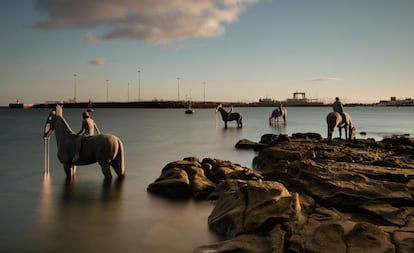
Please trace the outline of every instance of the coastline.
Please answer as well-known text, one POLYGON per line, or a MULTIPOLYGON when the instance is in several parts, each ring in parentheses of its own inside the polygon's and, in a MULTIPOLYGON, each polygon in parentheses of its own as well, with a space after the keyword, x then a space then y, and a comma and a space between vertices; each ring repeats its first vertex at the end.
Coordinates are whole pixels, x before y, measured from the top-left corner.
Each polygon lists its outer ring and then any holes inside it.
MULTIPOLYGON (((93 108, 188 108, 188 101, 136 101, 134 102, 93 102, 92 104, 93 108)), ((276 101, 272 102, 233 102, 211 101, 191 101, 191 108, 216 108, 220 103, 225 107, 277 107, 280 103, 276 101)), ((63 105, 66 108, 88 108, 89 102, 65 102, 61 103, 41 103, 37 104, 25 103, 10 103, 7 108, 18 109, 43 108, 52 108, 59 104, 63 105)), ((317 103, 293 103, 283 103, 284 106, 289 107, 316 107, 331 106, 331 104, 317 103)), ((414 106, 414 104, 386 104, 386 105, 375 103, 371 104, 359 103, 344 104, 348 107, 359 106, 392 106, 396 107, 401 106, 414 106)))

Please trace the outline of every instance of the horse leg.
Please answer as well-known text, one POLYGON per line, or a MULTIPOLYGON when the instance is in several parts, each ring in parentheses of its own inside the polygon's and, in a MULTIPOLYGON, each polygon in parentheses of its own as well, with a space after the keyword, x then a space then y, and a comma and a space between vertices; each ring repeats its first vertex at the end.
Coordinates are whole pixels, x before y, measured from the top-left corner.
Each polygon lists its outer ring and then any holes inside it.
POLYGON ((350 139, 349 132, 348 131, 348 127, 347 126, 343 129, 345 129, 345 139, 348 139, 346 140, 350 139))
POLYGON ((339 138, 342 139, 342 128, 339 128, 339 138))
POLYGON ((107 163, 103 164, 105 163, 100 163, 102 173, 104 174, 105 179, 111 179, 112 177, 112 175, 110 169, 110 164, 107 163))
POLYGON ((272 117, 269 117, 269 125, 272 126, 272 117))
POLYGON ((225 121, 225 128, 227 128, 227 121, 225 119, 224 123, 225 121))
POLYGON ((242 128, 243 126, 242 122, 242 118, 240 117, 238 120, 238 127, 242 128))
POLYGON ((121 178, 125 176, 125 173, 123 168, 117 164, 112 164, 112 167, 116 173, 119 178, 121 178))
POLYGON ((114 170, 119 178, 123 178, 125 175, 124 161, 123 152, 123 145, 119 143, 119 147, 118 152, 115 158, 111 163, 111 165, 114 170))
POLYGON ((69 163, 65 163, 67 164, 64 164, 64 170, 66 174, 67 179, 68 178, 71 178, 75 176, 76 170, 76 165, 73 165, 69 163))

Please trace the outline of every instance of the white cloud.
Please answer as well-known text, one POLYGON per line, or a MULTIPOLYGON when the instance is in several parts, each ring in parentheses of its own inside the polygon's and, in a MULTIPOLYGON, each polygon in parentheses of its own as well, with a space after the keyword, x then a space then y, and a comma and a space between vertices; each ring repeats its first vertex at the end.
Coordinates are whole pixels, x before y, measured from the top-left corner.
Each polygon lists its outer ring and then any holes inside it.
POLYGON ((94 59, 90 61, 90 64, 97 65, 102 65, 106 64, 107 60, 104 58, 96 58, 98 59, 94 59))
POLYGON ((43 29, 55 29, 102 28, 108 31, 100 34, 88 34, 87 42, 94 43, 118 39, 131 39, 142 40, 150 44, 164 44, 190 38, 206 38, 220 36, 225 32, 225 25, 236 22, 240 14, 250 5, 261 0, 143 0, 138 1, 128 0, 119 0, 115 1, 105 0, 37 0, 37 9, 47 14, 47 18, 36 25, 43 29))
POLYGON ((341 79, 334 77, 317 77, 319 78, 315 78, 304 80, 307 82, 319 82, 334 81, 338 81, 341 79))

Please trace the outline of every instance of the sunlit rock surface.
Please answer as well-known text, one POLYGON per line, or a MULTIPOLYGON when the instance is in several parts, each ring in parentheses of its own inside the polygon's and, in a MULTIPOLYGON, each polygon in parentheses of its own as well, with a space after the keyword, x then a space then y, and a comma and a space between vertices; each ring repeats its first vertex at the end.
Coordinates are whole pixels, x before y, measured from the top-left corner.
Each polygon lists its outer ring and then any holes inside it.
POLYGON ((210 245, 199 246, 194 252, 327 252, 362 253, 379 252, 390 252, 403 253, 414 252, 414 141, 407 138, 392 138, 377 142, 371 139, 348 141, 340 140, 326 141, 317 134, 295 134, 291 137, 278 135, 264 135, 259 142, 244 140, 235 145, 239 148, 250 148, 259 151, 253 162, 253 170, 219 159, 206 158, 201 161, 196 158, 189 158, 166 165, 158 179, 148 186, 148 191, 168 197, 215 200, 215 207, 209 217, 208 223, 211 230, 222 236, 223 241, 210 245))

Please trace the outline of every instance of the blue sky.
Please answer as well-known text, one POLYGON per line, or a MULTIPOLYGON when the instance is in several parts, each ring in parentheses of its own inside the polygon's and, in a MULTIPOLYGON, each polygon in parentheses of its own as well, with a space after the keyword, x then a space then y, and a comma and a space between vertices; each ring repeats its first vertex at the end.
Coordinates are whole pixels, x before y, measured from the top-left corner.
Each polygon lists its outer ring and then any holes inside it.
POLYGON ((308 98, 318 98, 330 103, 336 95, 346 102, 359 101, 363 102, 376 101, 394 96, 401 98, 414 97, 414 1, 410 0, 165 0, 120 0, 116 1, 90 0, 5 0, 0 3, 0 48, 0 105, 6 105, 11 102, 40 103, 47 101, 61 101, 73 98, 76 85, 76 97, 80 100, 107 101, 136 101, 139 95, 141 100, 170 100, 185 99, 221 101, 256 101, 260 98, 266 97, 283 100, 292 96, 295 91, 306 92, 308 98))

